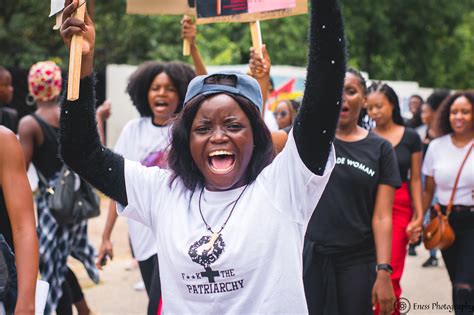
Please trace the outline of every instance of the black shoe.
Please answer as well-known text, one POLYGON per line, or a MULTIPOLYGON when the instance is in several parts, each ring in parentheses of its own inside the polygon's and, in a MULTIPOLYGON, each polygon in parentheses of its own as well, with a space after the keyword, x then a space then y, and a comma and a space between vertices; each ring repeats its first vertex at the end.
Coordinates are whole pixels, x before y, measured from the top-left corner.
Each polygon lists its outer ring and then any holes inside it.
POLYGON ((415 248, 415 247, 410 245, 408 251, 408 255, 411 256, 417 256, 417 254, 415 248))
POLYGON ((422 264, 422 267, 434 267, 438 266, 438 259, 436 257, 432 257, 430 256, 427 261, 422 264))

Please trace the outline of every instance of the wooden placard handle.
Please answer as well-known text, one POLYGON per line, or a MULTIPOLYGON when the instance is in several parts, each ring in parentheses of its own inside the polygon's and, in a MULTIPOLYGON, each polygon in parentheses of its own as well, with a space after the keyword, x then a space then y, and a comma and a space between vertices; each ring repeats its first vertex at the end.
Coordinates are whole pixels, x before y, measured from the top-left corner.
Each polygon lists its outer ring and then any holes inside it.
MULTIPOLYGON (((190 54, 190 44, 189 40, 185 39, 183 39, 183 56, 189 56, 190 54)), ((184 18, 186 18, 189 16, 185 15, 184 14, 184 18)))
POLYGON ((189 56, 190 54, 190 44, 189 40, 185 39, 183 39, 183 56, 189 56))
MULTIPOLYGON (((83 35, 74 35, 71 40, 70 55, 69 62, 68 83, 67 100, 72 101, 79 99, 80 77, 81 69, 82 53, 83 35)), ((74 12, 74 17, 82 21, 84 21, 85 12, 86 8, 86 2, 84 1, 77 9, 75 13, 74 12)))
POLYGON ((259 55, 259 56, 263 58, 262 47, 262 39, 260 27, 260 20, 256 20, 258 21, 250 22, 250 26, 252 39, 252 45, 253 47, 259 55))

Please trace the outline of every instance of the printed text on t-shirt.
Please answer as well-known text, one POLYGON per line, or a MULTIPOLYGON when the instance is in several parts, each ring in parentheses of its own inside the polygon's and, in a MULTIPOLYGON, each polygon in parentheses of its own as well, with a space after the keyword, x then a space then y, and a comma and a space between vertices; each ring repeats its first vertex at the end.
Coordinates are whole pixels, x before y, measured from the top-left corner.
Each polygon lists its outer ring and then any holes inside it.
POLYGON ((360 170, 366 173, 372 177, 375 175, 375 171, 368 167, 362 163, 357 161, 352 160, 348 158, 342 157, 337 157, 336 162, 336 164, 344 165, 348 165, 360 170))

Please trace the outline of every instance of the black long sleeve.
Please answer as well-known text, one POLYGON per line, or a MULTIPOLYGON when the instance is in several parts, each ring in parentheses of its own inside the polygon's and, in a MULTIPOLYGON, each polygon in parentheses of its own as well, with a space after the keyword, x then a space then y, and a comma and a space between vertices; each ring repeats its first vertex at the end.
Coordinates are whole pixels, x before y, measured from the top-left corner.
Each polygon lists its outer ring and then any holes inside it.
POLYGON ((309 40, 309 52, 306 83, 302 105, 295 120, 293 132, 298 151, 303 162, 314 173, 321 176, 324 172, 332 142, 334 138, 339 114, 342 102, 342 93, 346 68, 345 41, 343 22, 340 7, 337 0, 312 0, 311 21, 309 40))
POLYGON ((111 198, 119 202, 123 205, 127 205, 127 200, 124 173, 124 158, 101 145, 97 129, 95 117, 95 102, 94 77, 88 77, 81 80, 80 87, 80 98, 76 101, 67 101, 65 97, 62 101, 60 124, 60 153, 63 160, 68 166, 88 182, 111 198))

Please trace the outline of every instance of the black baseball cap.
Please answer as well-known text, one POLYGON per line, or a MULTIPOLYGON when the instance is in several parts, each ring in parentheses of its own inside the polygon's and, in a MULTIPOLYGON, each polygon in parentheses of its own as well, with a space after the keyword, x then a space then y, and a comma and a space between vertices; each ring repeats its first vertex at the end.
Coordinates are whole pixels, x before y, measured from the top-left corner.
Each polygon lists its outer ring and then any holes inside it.
POLYGON ((261 113, 263 106, 263 100, 260 86, 256 80, 248 75, 234 71, 221 71, 213 74, 197 76, 189 83, 183 106, 186 106, 188 102, 198 95, 210 95, 222 93, 228 93, 241 96, 247 99, 256 106, 261 113), (219 75, 229 76, 235 79, 235 85, 231 86, 227 85, 210 83, 206 83, 207 79, 219 75))

